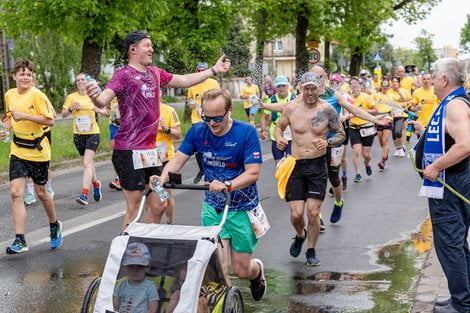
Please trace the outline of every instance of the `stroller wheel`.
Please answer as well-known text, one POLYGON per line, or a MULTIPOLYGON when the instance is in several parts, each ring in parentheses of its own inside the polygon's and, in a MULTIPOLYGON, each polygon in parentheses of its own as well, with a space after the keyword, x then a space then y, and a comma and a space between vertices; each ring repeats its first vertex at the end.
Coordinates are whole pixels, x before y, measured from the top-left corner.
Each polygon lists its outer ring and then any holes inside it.
POLYGON ((94 307, 94 306, 98 292, 98 288, 100 284, 101 280, 101 277, 97 277, 97 278, 93 280, 90 284, 83 300, 81 309, 80 313, 88 313, 93 311, 94 307))
POLYGON ((243 301, 241 293, 239 289, 235 286, 232 286, 228 288, 225 298, 223 308, 223 313, 242 313, 244 312, 243 301))

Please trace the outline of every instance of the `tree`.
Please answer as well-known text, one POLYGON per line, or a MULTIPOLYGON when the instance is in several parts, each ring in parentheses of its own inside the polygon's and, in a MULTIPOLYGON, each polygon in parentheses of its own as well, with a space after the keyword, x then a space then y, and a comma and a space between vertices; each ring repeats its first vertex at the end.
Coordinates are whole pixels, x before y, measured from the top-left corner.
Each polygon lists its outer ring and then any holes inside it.
POLYGON ((116 34, 123 36, 129 31, 137 29, 150 29, 153 21, 166 9, 166 1, 160 0, 149 0, 145 1, 131 0, 108 0, 104 1, 88 0, 78 0, 56 1, 3 0, 0 21, 4 26, 9 36, 16 36, 25 31, 33 35, 43 35, 49 30, 53 30, 64 36, 81 42, 81 66, 80 71, 88 72, 95 77, 99 77, 103 48, 113 39, 116 34))
POLYGON ((415 43, 418 49, 415 55, 415 63, 420 69, 427 68, 427 71, 430 72, 432 63, 437 60, 437 56, 435 54, 433 48, 433 43, 432 39, 434 35, 427 32, 426 30, 422 29, 420 37, 415 38, 415 43))
POLYGON ((461 29, 460 36, 460 43, 462 51, 466 52, 470 52, 470 16, 468 13, 467 16, 467 21, 463 28, 461 29))
POLYGON ((249 63, 251 56, 249 46, 250 41, 250 37, 243 31, 243 27, 242 20, 239 18, 237 18, 230 31, 226 45, 223 47, 223 51, 231 61, 232 74, 235 76, 242 77, 249 75, 249 63))

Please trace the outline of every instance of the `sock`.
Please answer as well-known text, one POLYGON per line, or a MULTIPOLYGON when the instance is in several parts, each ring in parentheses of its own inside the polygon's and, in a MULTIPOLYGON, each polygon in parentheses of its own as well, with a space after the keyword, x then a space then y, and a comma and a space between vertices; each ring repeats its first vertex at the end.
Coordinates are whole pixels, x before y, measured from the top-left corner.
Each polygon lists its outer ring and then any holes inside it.
POLYGON ((34 184, 32 183, 26 183, 26 185, 27 193, 32 194, 34 194, 34 184))
POLYGON ((46 189, 48 190, 52 190, 52 181, 50 180, 49 179, 46 183, 46 189))
POLYGON ((95 188, 99 188, 99 184, 98 180, 95 180, 93 183, 93 187, 95 188))
POLYGON ((53 226, 58 226, 58 224, 57 219, 54 223, 50 223, 50 228, 55 227, 53 226))
POLYGON ((335 205, 338 206, 342 206, 343 200, 338 201, 340 202, 335 201, 335 205))
POLYGON ((16 233, 15 238, 21 240, 23 242, 25 242, 25 239, 24 234, 17 234, 16 233))
POLYGON ((88 196, 89 190, 87 188, 83 188, 82 190, 82 194, 84 194, 87 198, 88 196))

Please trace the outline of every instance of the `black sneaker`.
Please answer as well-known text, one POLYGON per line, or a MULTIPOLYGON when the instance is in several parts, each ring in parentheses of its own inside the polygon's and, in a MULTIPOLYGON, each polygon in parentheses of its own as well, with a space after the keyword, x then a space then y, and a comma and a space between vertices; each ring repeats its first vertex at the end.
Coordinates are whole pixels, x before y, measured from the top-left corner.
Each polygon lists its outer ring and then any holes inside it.
POLYGON ((250 284, 251 294, 254 300, 256 301, 260 301, 264 296, 266 292, 267 285, 266 280, 264 274, 264 266, 261 260, 257 259, 252 260, 259 264, 260 268, 260 274, 257 279, 250 280, 250 284))
POLYGON ((305 229, 304 230, 304 236, 303 238, 299 237, 296 235, 293 239, 293 241, 290 247, 290 255, 294 257, 298 257, 300 254, 302 247, 303 244, 306 239, 307 233, 305 229))
POLYGON ((328 192, 330 192, 328 193, 332 196, 334 196, 334 192, 332 187, 330 187, 328 192))
POLYGON ((451 303, 451 298, 449 298, 444 300, 438 301, 436 301, 434 305, 435 306, 437 307, 442 306, 446 306, 451 303))
POLYGON ((306 256, 307 260, 305 263, 306 266, 313 267, 320 266, 321 264, 320 260, 317 258, 316 257, 315 249, 313 248, 309 248, 306 253, 306 256))
POLYGON ((341 200, 341 204, 339 207, 335 202, 332 213, 330 217, 330 222, 332 223, 336 223, 340 220, 342 212, 342 209, 344 204, 344 200, 341 200))
POLYGON ((343 176, 341 177, 342 183, 342 190, 346 190, 347 186, 347 176, 343 176))
POLYGON ((326 230, 326 226, 325 228, 323 220, 320 216, 320 233, 322 233, 326 230))
POLYGON ((201 180, 203 178, 204 174, 203 172, 199 171, 195 178, 193 179, 193 183, 196 184, 198 184, 201 180))

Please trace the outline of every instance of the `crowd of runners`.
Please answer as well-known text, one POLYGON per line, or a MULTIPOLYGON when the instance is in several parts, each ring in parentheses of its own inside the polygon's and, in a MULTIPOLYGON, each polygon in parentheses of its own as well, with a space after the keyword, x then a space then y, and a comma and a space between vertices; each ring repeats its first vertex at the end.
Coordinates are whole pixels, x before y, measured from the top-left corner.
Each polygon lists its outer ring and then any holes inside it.
MULTIPOLYGON (((88 205, 91 193, 94 201, 102 200, 102 185, 95 170, 94 159, 100 140, 100 131, 97 121, 98 114, 110 117, 110 138, 113 149, 112 161, 117 177, 108 183, 111 189, 122 190, 126 206, 126 213, 122 222, 123 230, 135 216, 144 190, 156 179, 162 184, 169 180, 170 172, 178 172, 194 153, 199 167, 194 183, 198 183, 203 178, 209 188, 203 203, 202 222, 205 226, 218 224, 224 200, 220 193, 224 188, 230 192, 232 200, 229 217, 221 236, 224 246, 224 270, 227 274, 229 259, 234 274, 240 278, 250 280, 252 296, 256 300, 262 299, 267 288, 262 260, 251 258, 261 236, 252 228, 253 222, 262 211, 256 186, 262 161, 262 153, 259 139, 271 141, 279 196, 288 202, 291 212, 290 220, 295 232, 289 252, 292 257, 298 257, 306 240, 306 266, 317 266, 321 264, 315 249, 319 233, 326 228, 320 212, 324 198, 329 193, 336 198, 329 221, 334 224, 340 221, 345 202, 342 191, 376 171, 389 171, 388 157, 406 158, 407 144, 411 136, 408 120, 415 120, 426 127, 440 102, 434 91, 432 73, 406 73, 404 66, 398 66, 395 74, 380 77, 362 69, 358 77, 335 73, 328 74, 322 66, 314 66, 296 81, 281 75, 272 79, 267 75, 260 89, 248 76, 240 94, 247 117, 247 123, 231 117, 233 107, 232 96, 210 77, 230 70, 230 60, 222 55, 211 68, 204 62, 198 63, 195 73, 176 75, 151 65, 153 52, 150 36, 142 30, 128 33, 124 42, 123 53, 127 66, 117 66, 114 75, 103 90, 83 72, 76 76, 77 91, 67 96, 61 112, 62 117, 73 116, 73 142, 83 161, 83 180, 76 201, 82 206, 88 205), (174 141, 182 137, 178 116, 173 108, 161 102, 162 87, 189 88, 187 98, 193 124, 176 151, 174 141), (347 176, 349 144, 351 148, 353 173, 352 179, 347 176), (371 148, 375 141, 381 146, 381 154, 373 157, 371 148), (257 115, 262 122, 255 126, 257 115)), ((5 249, 9 255, 29 251, 25 236, 26 204, 35 203, 37 195, 44 208, 50 225, 50 247, 57 250, 62 244, 62 224, 57 216, 49 169, 51 150, 50 128, 54 125, 55 112, 49 100, 34 84, 34 66, 29 60, 18 60, 12 70, 16 86, 5 94, 7 112, 1 120, 6 127, 0 134, 4 140, 8 139, 8 129, 12 134, 10 165, 10 188, 15 236, 13 243, 5 249)), ((145 223, 160 223, 164 213, 168 224, 173 223, 174 198, 161 199, 153 192, 147 199, 145 223)))

